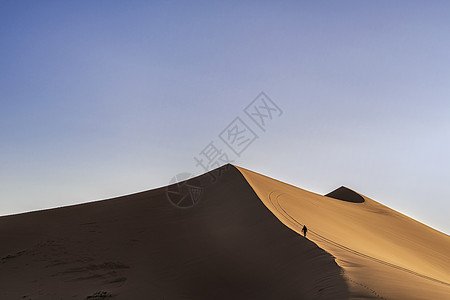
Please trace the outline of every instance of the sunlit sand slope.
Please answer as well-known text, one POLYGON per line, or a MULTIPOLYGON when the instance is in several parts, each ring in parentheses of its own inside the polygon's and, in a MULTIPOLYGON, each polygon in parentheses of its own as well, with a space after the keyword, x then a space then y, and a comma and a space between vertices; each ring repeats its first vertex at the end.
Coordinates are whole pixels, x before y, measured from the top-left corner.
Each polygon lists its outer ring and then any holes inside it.
POLYGON ((350 287, 352 299, 450 299, 450 237, 353 191, 346 188, 339 189, 325 197, 281 182, 239 167, 239 169, 268 209, 282 222, 288 227, 300 234, 302 227, 305 223, 309 230, 306 237, 337 258, 336 262, 343 268, 350 287))
MULTIPOLYGON (((331 255, 285 226, 267 209, 237 169, 230 166, 196 178, 191 184, 200 188, 200 201, 192 208, 180 209, 170 203, 163 188, 109 200, 0 218, 0 299, 162 299, 166 300, 175 299, 342 299, 348 299, 348 286, 339 267, 331 255)), ((191 191, 199 195, 199 188, 191 191)))

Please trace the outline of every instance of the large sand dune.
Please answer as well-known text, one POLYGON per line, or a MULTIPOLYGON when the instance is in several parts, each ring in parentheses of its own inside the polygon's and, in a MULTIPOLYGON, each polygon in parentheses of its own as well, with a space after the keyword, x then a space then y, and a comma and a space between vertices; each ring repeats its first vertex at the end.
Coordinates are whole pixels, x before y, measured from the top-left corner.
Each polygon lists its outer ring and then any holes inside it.
POLYGON ((281 223, 264 205, 236 168, 229 166, 219 173, 215 170, 216 182, 207 174, 196 179, 203 187, 200 200, 194 208, 182 209, 174 207, 166 197, 166 189, 163 188, 119 198, 80 205, 4 217, 0 217, 0 299, 103 299, 108 296, 117 299, 336 299, 346 299, 348 295, 348 285, 342 275, 342 270, 335 262, 332 256, 310 241, 305 239, 281 223))
MULTIPOLYGON (((239 167, 228 165, 182 184, 103 201, 4 217, 0 217, 0 299, 278 299, 450 299, 450 237, 411 219, 345 187, 340 188, 324 196, 300 189, 239 167), (199 200, 194 207, 181 209, 173 205, 167 198, 167 192, 177 191, 180 186, 199 200), (299 232, 304 223, 309 229, 306 240, 299 232)), ((191 199, 180 197, 179 204, 191 199)))
POLYGON ((345 276, 349 284, 352 299, 366 299, 370 298, 387 299, 450 299, 450 237, 351 190, 343 187, 323 196, 292 186, 242 168, 238 168, 269 210, 288 227, 300 234, 304 223, 309 228, 308 238, 335 257, 337 262, 345 271, 345 276))

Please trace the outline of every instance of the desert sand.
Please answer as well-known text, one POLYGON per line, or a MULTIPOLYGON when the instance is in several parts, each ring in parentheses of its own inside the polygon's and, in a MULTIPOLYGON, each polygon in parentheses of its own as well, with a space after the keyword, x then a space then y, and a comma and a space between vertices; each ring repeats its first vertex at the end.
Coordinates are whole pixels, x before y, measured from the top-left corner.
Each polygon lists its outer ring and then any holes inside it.
POLYGON ((281 182, 239 167, 241 172, 266 206, 283 224, 300 234, 304 223, 309 229, 307 237, 321 248, 334 256, 339 266, 343 268, 345 277, 349 285, 351 299, 450 299, 450 237, 389 208, 367 197, 342 186, 326 196, 319 195, 281 182))
POLYGON ((279 299, 450 299, 450 237, 407 217, 347 188, 342 188, 326 196, 315 194, 239 167, 228 165, 183 183, 126 196, 83 204, 8 216, 0 217, 0 299, 279 299), (178 208, 169 200, 168 192, 179 188, 183 191, 194 192, 198 200, 192 208, 178 208), (304 223, 309 229, 306 239, 299 233, 304 223))

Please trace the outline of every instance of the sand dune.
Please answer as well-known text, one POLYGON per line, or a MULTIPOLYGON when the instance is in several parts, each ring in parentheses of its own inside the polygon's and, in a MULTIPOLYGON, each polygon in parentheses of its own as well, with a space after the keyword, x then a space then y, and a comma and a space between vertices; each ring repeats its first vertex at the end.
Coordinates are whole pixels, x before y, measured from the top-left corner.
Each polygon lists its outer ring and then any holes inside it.
POLYGON ((450 299, 450 237, 351 190, 343 187, 323 196, 292 186, 242 168, 239 168, 259 197, 271 212, 288 227, 299 233, 304 223, 309 228, 308 238, 335 257, 337 263, 345 270, 345 277, 350 285, 351 299, 450 299))
POLYGON ((275 299, 450 299, 450 237, 411 219, 345 187, 341 187, 325 196, 306 191, 239 167, 228 165, 184 183, 118 198, 79 205, 9 216, 0 217, 0 299, 275 299), (310 228, 306 239, 299 234, 304 223, 310 228))
POLYGON ((359 194, 356 192, 346 187, 342 186, 337 189, 325 195, 325 196, 336 199, 355 203, 362 203, 365 201, 364 197, 359 194))
POLYGON ((236 168, 229 166, 214 173, 216 181, 212 183, 212 177, 207 174, 196 179, 202 186, 200 202, 192 208, 178 209, 170 203, 163 188, 119 198, 85 204, 4 217, 0 217, 0 299, 244 299, 348 299, 348 285, 332 256, 310 241, 305 239, 281 223, 264 205, 236 168))

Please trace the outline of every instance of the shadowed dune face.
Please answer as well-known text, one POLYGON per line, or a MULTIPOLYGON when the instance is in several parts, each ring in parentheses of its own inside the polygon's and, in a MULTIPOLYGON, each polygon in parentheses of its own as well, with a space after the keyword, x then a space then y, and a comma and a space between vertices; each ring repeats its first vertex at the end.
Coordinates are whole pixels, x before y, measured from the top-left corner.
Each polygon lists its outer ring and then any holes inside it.
POLYGON ((304 223, 308 228, 308 238, 335 257, 338 264, 344 269, 349 285, 352 299, 435 299, 450 299, 450 237, 366 197, 364 202, 355 202, 355 192, 343 188, 331 193, 345 201, 320 195, 298 188, 239 167, 239 169, 268 209, 288 227, 300 234, 304 223))
POLYGON ((325 195, 327 197, 328 197, 344 201, 355 203, 362 203, 365 201, 363 196, 362 196, 356 192, 346 187, 342 186, 337 189, 325 195))
POLYGON ((349 189, 343 187, 324 196, 309 192, 244 169, 229 166, 199 177, 182 186, 196 202, 193 206, 180 200, 184 197, 167 197, 166 191, 177 190, 174 185, 168 187, 109 200, 0 218, 0 299, 100 299, 104 298, 127 299, 404 299, 450 299, 450 237, 411 219, 349 189), (308 240, 299 234, 304 223, 308 226, 308 240), (185 203, 184 209, 177 208, 174 203, 185 203))
POLYGON ((92 299, 110 296, 117 299, 347 299, 349 294, 347 284, 332 256, 281 223, 263 204, 238 170, 230 166, 219 175, 215 174, 218 180, 213 183, 208 175, 197 177, 203 186, 199 202, 192 208, 178 209, 168 201, 164 188, 109 200, 74 206, 0 218, 0 299, 92 299))

